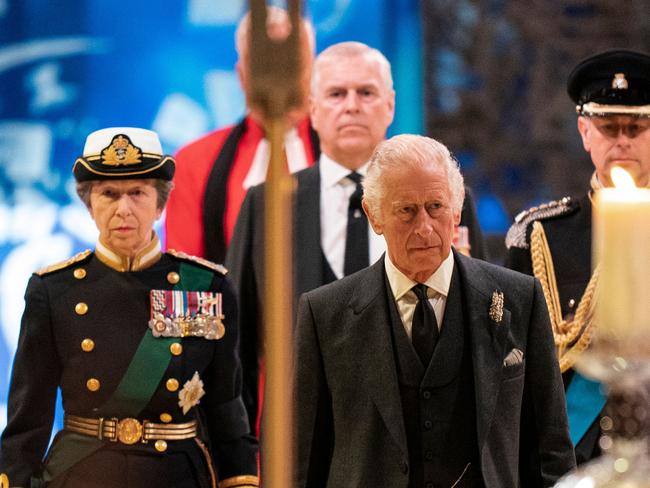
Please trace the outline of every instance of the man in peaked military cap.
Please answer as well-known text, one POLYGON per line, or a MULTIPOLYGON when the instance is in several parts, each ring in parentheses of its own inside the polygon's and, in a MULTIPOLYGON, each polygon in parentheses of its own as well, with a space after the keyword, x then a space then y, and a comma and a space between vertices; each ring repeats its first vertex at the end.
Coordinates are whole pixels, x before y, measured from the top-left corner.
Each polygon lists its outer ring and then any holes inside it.
POLYGON ((650 56, 635 51, 615 50, 595 55, 581 62, 569 75, 568 94, 575 103, 578 116, 578 128, 585 150, 589 153, 595 168, 589 193, 579 198, 568 197, 530 209, 518 215, 506 238, 509 267, 537 276, 544 285, 556 341, 564 334, 574 338, 569 342, 559 341, 558 354, 566 388, 570 431, 579 464, 599 454, 599 419, 606 400, 597 384, 584 378, 572 368, 576 355, 588 346, 592 328, 598 325, 591 321, 598 272, 592 273, 591 246, 592 197, 600 188, 612 186, 610 174, 612 167, 618 166, 626 170, 641 188, 650 185, 650 71, 650 56))
POLYGON ((170 192, 175 163, 172 157, 164 155, 156 133, 134 128, 108 128, 89 134, 82 156, 74 164, 77 191, 100 231, 95 251, 86 251, 35 273, 29 282, 9 395, 8 422, 0 443, 0 482, 14 486, 83 488, 162 487, 257 487, 256 441, 248 435, 249 428, 241 396, 241 371, 237 350, 238 337, 237 306, 223 267, 173 250, 163 254, 152 225, 161 215, 170 192), (45 456, 51 432, 57 388, 61 388, 65 412, 64 426, 45 456))

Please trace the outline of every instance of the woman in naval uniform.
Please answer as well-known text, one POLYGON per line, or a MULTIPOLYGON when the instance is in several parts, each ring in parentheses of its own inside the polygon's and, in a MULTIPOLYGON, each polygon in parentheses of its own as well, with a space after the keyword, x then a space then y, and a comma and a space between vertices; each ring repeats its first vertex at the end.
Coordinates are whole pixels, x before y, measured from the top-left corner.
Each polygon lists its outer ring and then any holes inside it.
POLYGON ((241 370, 237 351, 238 333, 235 298, 223 267, 173 251, 163 253, 153 225, 161 215, 171 189, 175 163, 172 157, 164 155, 156 133, 134 128, 108 128, 89 134, 82 156, 75 162, 73 170, 79 195, 100 231, 96 248, 35 273, 29 282, 9 394, 8 422, 0 443, 0 486, 85 488, 152 487, 257 487, 256 443, 250 432, 241 396, 241 370), (64 410, 64 427, 47 451, 51 433, 57 388, 61 388, 64 410))

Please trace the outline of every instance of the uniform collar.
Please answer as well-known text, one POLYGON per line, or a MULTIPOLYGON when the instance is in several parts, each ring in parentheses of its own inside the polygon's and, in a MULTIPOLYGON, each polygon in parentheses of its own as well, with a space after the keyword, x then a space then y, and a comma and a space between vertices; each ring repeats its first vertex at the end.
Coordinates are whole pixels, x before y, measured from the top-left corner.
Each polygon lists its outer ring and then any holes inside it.
MULTIPOLYGON (((450 284, 454 266, 454 261, 453 254, 450 249, 448 257, 441 263, 439 267, 424 283, 429 287, 442 296, 447 297, 449 292, 450 284)), ((389 257, 388 252, 385 255, 385 262, 386 274, 393 294, 396 301, 400 300, 403 296, 413 288, 417 283, 406 276, 393 264, 389 257)))
POLYGON ((597 191, 603 188, 604 188, 598 177, 597 172, 594 171, 590 180, 590 185, 593 192, 597 191))
POLYGON ((152 231, 152 240, 147 246, 134 257, 125 257, 120 255, 98 240, 96 247, 95 254, 100 261, 111 268, 121 272, 134 271, 139 271, 149 267, 159 260, 162 254, 160 241, 155 231, 152 231))
MULTIPOLYGON (((594 171, 590 180, 590 184, 592 192, 595 192, 601 189, 605 188, 605 187, 599 179, 597 173, 594 171)), ((650 188, 650 181, 646 187, 646 188, 650 188)))

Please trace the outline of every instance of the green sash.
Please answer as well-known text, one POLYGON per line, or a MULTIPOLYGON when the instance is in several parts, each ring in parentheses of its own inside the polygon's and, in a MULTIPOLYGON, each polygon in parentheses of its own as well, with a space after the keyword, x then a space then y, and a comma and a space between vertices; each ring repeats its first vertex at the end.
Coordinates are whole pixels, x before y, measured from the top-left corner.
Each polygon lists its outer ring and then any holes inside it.
MULTIPOLYGON (((155 338, 150 329, 147 329, 125 373, 113 394, 99 410, 99 416, 120 418, 137 417, 150 401, 157 389, 171 359, 170 345, 179 338, 167 337, 155 338)), ((56 440, 49 451, 43 471, 42 481, 49 482, 66 471, 80 461, 104 446, 105 442, 91 437, 65 431, 56 440)), ((182 262, 179 269, 180 281, 174 286, 174 290, 201 291, 208 291, 214 275, 211 271, 182 262)), ((38 480, 33 480, 33 486, 38 486, 38 480)))

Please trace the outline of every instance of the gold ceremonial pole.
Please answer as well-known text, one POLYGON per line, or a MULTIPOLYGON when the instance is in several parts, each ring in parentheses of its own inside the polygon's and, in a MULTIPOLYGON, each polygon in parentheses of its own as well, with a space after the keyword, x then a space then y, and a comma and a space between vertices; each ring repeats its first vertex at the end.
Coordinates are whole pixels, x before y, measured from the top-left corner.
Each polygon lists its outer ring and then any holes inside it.
POLYGON ((287 6, 292 27, 287 38, 282 40, 269 39, 266 27, 266 0, 250 0, 251 12, 251 43, 249 47, 251 70, 251 104, 264 115, 266 135, 271 147, 265 194, 265 275, 264 332, 266 375, 263 421, 262 478, 265 488, 286 488, 292 486, 293 463, 292 434, 293 417, 291 377, 292 351, 292 252, 293 244, 292 221, 292 196, 294 183, 286 168, 284 149, 284 139, 286 128, 285 118, 290 109, 300 105, 303 95, 299 81, 300 57, 300 17, 299 0, 288 0, 287 6))

